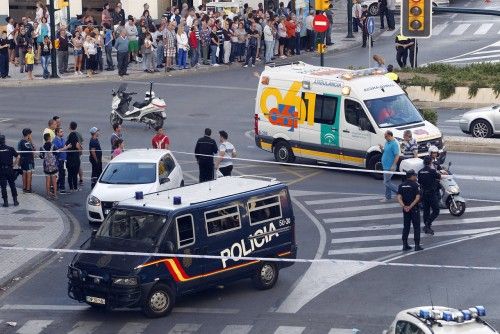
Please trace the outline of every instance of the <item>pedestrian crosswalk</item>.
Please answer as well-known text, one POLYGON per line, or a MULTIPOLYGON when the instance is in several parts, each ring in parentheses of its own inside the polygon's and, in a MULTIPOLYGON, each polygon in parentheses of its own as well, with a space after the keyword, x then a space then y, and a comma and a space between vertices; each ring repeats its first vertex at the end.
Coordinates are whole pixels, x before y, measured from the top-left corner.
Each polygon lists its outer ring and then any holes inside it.
MULTIPOLYGON (((144 321, 116 322, 110 321, 79 321, 73 324, 67 322, 62 319, 39 319, 35 320, 28 320, 22 324, 13 322, 0 320, 0 333, 5 334, 43 334, 47 333, 56 334, 98 334, 102 333, 111 334, 131 334, 154 333, 183 334, 199 333, 236 334, 268 333, 281 334, 301 334, 305 332, 318 332, 314 326, 308 326, 276 325, 272 326, 266 325, 264 330, 263 325, 255 324, 241 324, 215 325, 212 323, 172 323, 169 321, 163 321, 162 324, 145 319, 144 321)), ((345 328, 326 328, 325 331, 322 327, 321 332, 332 334, 348 334, 353 333, 353 329, 345 328)))
MULTIPOLYGON (((450 21, 442 23, 435 24, 432 29, 432 37, 443 35, 458 36, 469 35, 480 36, 490 34, 496 35, 500 35, 500 21, 493 21, 489 22, 477 22, 469 21, 471 22, 450 21)), ((391 37, 397 35, 400 31, 400 26, 396 24, 395 30, 390 30, 384 31, 379 35, 383 38, 391 37)))
MULTIPOLYGON (((382 203, 378 201, 383 197, 375 195, 351 196, 332 193, 317 195, 305 195, 298 198, 308 210, 312 214, 322 223, 328 237, 325 252, 328 256, 345 259, 366 260, 373 260, 394 252, 400 252, 402 247, 401 235, 402 231, 402 213, 400 205, 395 201, 382 203)), ((500 203, 483 202, 471 200, 467 204, 466 213, 460 217, 453 217, 447 209, 441 209, 441 214, 432 226, 436 232, 434 236, 422 234, 422 243, 424 247, 443 242, 475 235, 485 235, 500 232, 500 203)), ((411 241, 414 235, 410 234, 411 241)))

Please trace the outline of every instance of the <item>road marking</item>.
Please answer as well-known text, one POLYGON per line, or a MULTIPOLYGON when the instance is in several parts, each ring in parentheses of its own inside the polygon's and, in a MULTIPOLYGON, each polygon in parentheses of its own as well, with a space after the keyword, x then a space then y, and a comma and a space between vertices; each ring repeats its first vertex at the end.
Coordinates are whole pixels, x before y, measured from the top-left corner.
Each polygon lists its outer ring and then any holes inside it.
POLYGON ((333 328, 327 333, 330 334, 350 334, 354 333, 354 330, 352 329, 333 328))
POLYGON ((6 122, 12 120, 9 118, 0 118, 0 123, 6 122))
POLYGON ((73 329, 67 334, 89 334, 94 332, 102 323, 103 322, 91 321, 80 321, 82 322, 77 322, 75 326, 73 326, 73 329))
MULTIPOLYGON (((445 63, 460 62, 471 60, 481 60, 491 58, 496 58, 500 57, 500 52, 499 54, 489 55, 482 56, 472 57, 461 58, 444 60, 440 61, 441 62, 445 63)), ((494 59, 493 61, 489 61, 491 62, 495 62, 494 59)))
POLYGON ((333 204, 340 203, 355 202, 369 200, 373 200, 380 199, 383 197, 380 195, 375 195, 373 196, 349 197, 345 198, 340 198, 328 199, 318 200, 306 201, 304 202, 308 205, 314 205, 333 204))
POLYGON ((117 334, 138 334, 143 333, 148 325, 148 323, 132 322, 127 322, 120 330, 117 334))
POLYGON ((365 253, 386 252, 392 252, 397 251, 402 249, 402 248, 401 244, 400 246, 385 246, 373 247, 351 248, 343 249, 329 250, 327 254, 331 256, 344 255, 361 254, 365 253))
POLYGON ((291 326, 279 326, 274 333, 275 334, 301 334, 305 329, 305 327, 291 326))
POLYGON ((201 313, 206 314, 236 314, 240 312, 240 310, 239 309, 229 308, 206 308, 184 307, 176 307, 172 309, 174 313, 193 313, 197 314, 201 313))
MULTIPOLYGON (((329 230, 333 234, 342 233, 370 231, 390 230, 395 229, 402 229, 402 224, 400 223, 398 224, 377 225, 373 226, 350 227, 342 228, 333 228, 329 230)), ((435 220, 435 226, 448 226, 453 225, 472 224, 476 224, 494 222, 500 222, 500 216, 496 216, 494 217, 468 218, 443 221, 435 220)))
POLYGON ((394 208, 400 208, 400 204, 398 203, 391 203, 389 204, 383 204, 373 205, 359 206, 349 207, 335 208, 323 209, 315 210, 315 213, 318 214, 341 213, 344 212, 355 212, 373 210, 389 209, 394 208))
POLYGON ((500 53, 500 49, 494 49, 496 50, 482 51, 481 51, 473 53, 473 55, 485 54, 496 53, 500 53))
POLYGON ((446 23, 442 24, 439 24, 432 28, 432 36, 436 36, 438 35, 448 27, 448 24, 446 23))
MULTIPOLYGON (((375 220, 379 220, 397 218, 402 218, 402 213, 398 213, 394 214, 385 214, 373 215, 357 216, 334 218, 329 218, 323 219, 324 222, 329 224, 334 223, 338 223, 355 221, 355 222, 375 220)), ((485 212, 496 211, 500 210, 500 206, 484 206, 471 208, 465 210, 469 213, 478 212, 485 212)), ((448 210, 444 212, 440 213, 446 215, 450 214, 448 210)))
POLYGON ((470 24, 461 24, 451 32, 450 35, 461 35, 472 25, 470 24))
POLYGON ((488 31, 493 27, 493 23, 483 23, 474 33, 474 35, 482 35, 487 34, 488 31))
POLYGON ((202 326, 199 324, 177 324, 168 332, 171 334, 187 334, 196 332, 202 326))
POLYGON ((253 326, 251 325, 227 325, 220 334, 248 334, 251 330, 253 326))
MULTIPOLYGON (((249 88, 233 86, 228 86, 206 85, 184 84, 178 83, 155 83, 155 86, 179 87, 194 88, 210 89, 225 90, 233 90, 250 91, 254 92, 258 89, 254 88, 249 88)), ((137 84, 144 85, 144 83, 139 81, 126 81, 126 83, 137 84)))
MULTIPOLYGON (((370 236, 354 237, 334 239, 330 240, 332 244, 338 244, 360 242, 380 241, 387 240, 397 240, 402 238, 401 234, 394 234, 390 235, 380 235, 370 236)), ((464 230, 436 232, 435 237, 460 236, 458 235, 469 235, 483 233, 492 231, 498 229, 498 227, 494 227, 492 228, 485 228, 464 230)))
POLYGON ((480 181, 487 181, 500 182, 500 176, 484 176, 468 175, 464 175, 456 174, 458 175, 454 175, 455 179, 469 180, 480 181))
POLYGON ((20 334, 38 334, 40 333, 54 321, 51 320, 29 320, 15 333, 20 334))
POLYGON ((450 119, 445 121, 447 123, 459 123, 460 121, 460 119, 450 119))

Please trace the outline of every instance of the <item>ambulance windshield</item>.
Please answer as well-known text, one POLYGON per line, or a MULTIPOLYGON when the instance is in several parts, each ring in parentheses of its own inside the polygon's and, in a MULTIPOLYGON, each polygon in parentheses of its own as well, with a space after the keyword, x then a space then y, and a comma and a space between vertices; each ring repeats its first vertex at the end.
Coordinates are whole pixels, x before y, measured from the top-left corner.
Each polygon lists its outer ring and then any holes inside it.
POLYGON ((375 99, 367 100, 364 101, 370 113, 380 128, 400 126, 415 123, 423 122, 423 119, 418 111, 405 94, 392 96, 375 99))

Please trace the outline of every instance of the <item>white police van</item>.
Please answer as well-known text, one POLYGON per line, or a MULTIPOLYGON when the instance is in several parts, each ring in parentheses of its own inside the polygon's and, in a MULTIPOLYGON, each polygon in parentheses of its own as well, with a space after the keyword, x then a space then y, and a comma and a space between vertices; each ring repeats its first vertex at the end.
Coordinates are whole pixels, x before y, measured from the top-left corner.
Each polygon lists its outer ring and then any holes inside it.
POLYGON ((440 162, 443 163, 446 155, 440 130, 423 118, 400 86, 384 75, 384 70, 377 68, 371 68, 363 70, 352 70, 314 66, 300 62, 276 67, 266 67, 260 77, 255 107, 254 123, 255 143, 259 148, 274 153, 275 160, 281 162, 292 162, 298 157, 343 164, 370 169, 381 169, 381 150, 379 146, 385 144, 384 133, 390 129, 398 141, 402 141, 404 130, 411 130, 418 144, 419 156, 427 155, 430 145, 438 146, 440 153, 440 162))
POLYGON ((481 318, 487 315, 484 306, 477 306, 461 310, 447 307, 437 306, 424 306, 410 309, 399 312, 388 330, 384 331, 383 334, 489 334, 498 333, 491 325, 481 318))

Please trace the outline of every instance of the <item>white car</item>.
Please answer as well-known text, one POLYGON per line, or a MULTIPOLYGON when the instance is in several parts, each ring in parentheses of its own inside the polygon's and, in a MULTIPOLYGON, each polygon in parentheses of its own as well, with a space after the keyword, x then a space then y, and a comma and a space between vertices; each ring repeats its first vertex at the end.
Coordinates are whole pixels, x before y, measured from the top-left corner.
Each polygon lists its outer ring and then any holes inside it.
POLYGON ((99 178, 97 183, 90 194, 87 199, 87 216, 90 223, 98 223, 102 222, 115 204, 125 199, 134 197, 136 192, 142 192, 146 194, 176 188, 184 186, 183 174, 181 167, 173 155, 169 150, 156 149, 129 150, 122 153, 113 159, 106 167, 99 178))
POLYGON ((388 330, 384 331, 383 334, 489 334, 498 333, 491 325, 481 318, 486 315, 486 309, 482 306, 477 306, 462 310, 447 307, 437 306, 424 306, 410 309, 399 312, 388 330))
POLYGON ((463 115, 459 122, 461 130, 465 133, 470 134, 474 137, 485 138, 500 134, 500 105, 492 105, 492 106, 470 110, 463 115))
MULTIPOLYGON (((366 4, 368 7, 369 14, 372 16, 377 16, 378 14, 378 0, 364 0, 366 1, 362 1, 362 5, 366 4)), ((432 0, 433 6, 445 6, 445 7, 449 6, 450 2, 450 0, 432 0)), ((400 10, 399 9, 401 5, 401 0, 396 0, 396 10, 400 10)))

